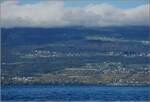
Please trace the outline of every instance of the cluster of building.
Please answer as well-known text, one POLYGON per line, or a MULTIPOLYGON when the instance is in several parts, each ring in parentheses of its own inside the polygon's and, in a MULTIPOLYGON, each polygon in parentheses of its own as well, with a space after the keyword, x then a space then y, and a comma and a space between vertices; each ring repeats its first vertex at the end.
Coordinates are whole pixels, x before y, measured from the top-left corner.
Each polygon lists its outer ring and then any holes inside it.
MULTIPOLYGON (((121 63, 109 63, 105 62, 103 63, 96 63, 92 64, 88 63, 81 67, 77 68, 66 68, 58 72, 44 74, 40 76, 34 77, 13 77, 9 80, 12 80, 12 82, 21 83, 53 83, 51 84, 59 83, 63 84, 64 83, 74 83, 93 84, 150 84, 149 76, 150 72, 150 68, 148 67, 142 68, 144 67, 138 68, 133 68, 123 67, 121 63)), ((3 79, 4 81, 4 78, 3 79)))
MULTIPOLYGON (((89 54, 83 53, 70 53, 72 52, 65 53, 52 51, 46 50, 35 50, 30 53, 26 53, 28 54, 21 55, 21 57, 28 58, 33 58, 40 57, 44 58, 53 57, 78 57, 85 56, 89 56, 89 54)), ((137 56, 144 57, 149 57, 150 55, 150 53, 142 53, 128 52, 109 52, 101 53, 102 52, 98 53, 91 54, 91 56, 94 55, 101 55, 116 56, 131 57, 139 57, 137 56)))

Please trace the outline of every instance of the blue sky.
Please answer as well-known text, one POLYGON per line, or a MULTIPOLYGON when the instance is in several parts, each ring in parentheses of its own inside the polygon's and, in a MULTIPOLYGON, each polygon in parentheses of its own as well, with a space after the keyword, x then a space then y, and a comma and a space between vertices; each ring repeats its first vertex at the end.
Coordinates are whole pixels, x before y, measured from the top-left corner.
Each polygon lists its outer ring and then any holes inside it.
POLYGON ((37 3, 41 1, 64 1, 65 5, 65 7, 82 7, 86 6, 90 4, 96 4, 107 3, 112 5, 116 7, 123 8, 132 8, 136 7, 140 5, 147 4, 149 0, 17 0, 20 1, 21 4, 32 4, 37 3))

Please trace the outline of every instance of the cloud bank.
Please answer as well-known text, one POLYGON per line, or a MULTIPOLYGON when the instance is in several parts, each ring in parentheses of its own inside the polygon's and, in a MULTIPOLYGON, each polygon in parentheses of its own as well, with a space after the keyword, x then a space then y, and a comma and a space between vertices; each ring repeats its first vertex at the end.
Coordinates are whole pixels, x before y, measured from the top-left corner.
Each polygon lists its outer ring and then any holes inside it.
POLYGON ((53 1, 41 2, 34 4, 27 4, 21 5, 16 1, 7 1, 0 4, 1 6, 1 19, 0 17, 2 27, 54 27, 75 26, 86 26, 84 27, 96 26, 100 27, 105 26, 114 26, 135 25, 149 25, 149 4, 139 6, 139 7, 127 9, 116 8, 109 4, 90 4, 83 8, 81 7, 66 7, 64 6, 64 2, 60 1, 55 2, 53 1))

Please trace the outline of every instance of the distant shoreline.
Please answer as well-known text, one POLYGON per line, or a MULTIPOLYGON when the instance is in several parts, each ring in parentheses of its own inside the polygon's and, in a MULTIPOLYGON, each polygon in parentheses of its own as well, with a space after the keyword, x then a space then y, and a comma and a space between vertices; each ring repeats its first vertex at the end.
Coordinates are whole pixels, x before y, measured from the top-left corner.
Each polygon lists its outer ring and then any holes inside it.
POLYGON ((1 84, 2 88, 4 86, 30 86, 31 85, 40 86, 44 85, 49 86, 99 86, 112 87, 116 87, 114 86, 119 87, 125 87, 123 86, 128 87, 128 86, 131 87, 131 86, 138 87, 150 87, 150 85, 146 84, 117 84, 119 85, 113 84, 43 84, 39 83, 41 84, 1 84))

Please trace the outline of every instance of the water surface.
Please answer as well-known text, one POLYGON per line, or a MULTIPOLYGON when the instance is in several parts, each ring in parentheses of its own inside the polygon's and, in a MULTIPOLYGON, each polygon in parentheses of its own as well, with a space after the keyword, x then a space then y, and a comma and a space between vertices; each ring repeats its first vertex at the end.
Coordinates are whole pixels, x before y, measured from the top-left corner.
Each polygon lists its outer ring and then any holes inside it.
POLYGON ((46 85, 16 85, 10 86, 10 85, 8 86, 2 86, 2 100, 6 100, 23 101, 149 101, 149 94, 150 88, 145 86, 64 86, 46 85))

